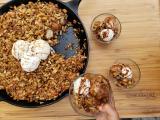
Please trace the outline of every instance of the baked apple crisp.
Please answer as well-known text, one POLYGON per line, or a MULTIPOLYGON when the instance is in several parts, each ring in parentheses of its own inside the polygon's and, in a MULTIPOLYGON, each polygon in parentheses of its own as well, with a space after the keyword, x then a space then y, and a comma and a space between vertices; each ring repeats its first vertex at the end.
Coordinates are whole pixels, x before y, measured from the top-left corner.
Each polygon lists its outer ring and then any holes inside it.
POLYGON ((13 44, 18 40, 25 40, 29 42, 34 41, 38 39, 42 39, 48 42, 50 46, 55 46, 58 42, 57 36, 66 31, 67 27, 71 24, 67 19, 67 9, 60 9, 57 4, 52 3, 38 2, 35 3, 31 2, 25 5, 23 4, 19 6, 14 8, 8 12, 0 16, 0 76, 0 89, 5 89, 10 96, 15 100, 26 100, 30 102, 34 101, 35 102, 43 101, 48 100, 55 99, 65 91, 69 89, 70 85, 76 76, 77 77, 79 75, 79 71, 84 67, 84 61, 86 57, 82 53, 84 52, 81 50, 78 51, 77 54, 67 59, 64 59, 64 56, 57 53, 51 52, 47 59, 41 61, 38 67, 35 71, 31 72, 25 72, 21 67, 19 60, 15 59, 11 52, 13 44))

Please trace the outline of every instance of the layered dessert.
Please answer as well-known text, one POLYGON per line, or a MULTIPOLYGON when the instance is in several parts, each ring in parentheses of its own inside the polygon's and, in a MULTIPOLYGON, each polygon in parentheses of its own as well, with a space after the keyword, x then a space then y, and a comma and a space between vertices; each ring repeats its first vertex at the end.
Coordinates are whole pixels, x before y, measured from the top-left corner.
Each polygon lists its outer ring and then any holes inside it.
POLYGON ((117 26, 117 18, 113 16, 109 16, 108 18, 108 15, 105 19, 101 20, 95 20, 92 26, 92 30, 98 40, 100 40, 100 41, 109 43, 110 42, 116 37, 118 33, 118 29, 119 29, 117 26))
POLYGON ((110 101, 110 93, 111 95, 110 86, 108 80, 101 75, 96 75, 88 73, 89 74, 86 74, 82 77, 80 77, 75 81, 74 82, 70 92, 71 100, 72 104, 80 111, 87 112, 85 113, 95 114, 99 112, 98 107, 99 106, 103 104, 109 103, 110 101))
POLYGON ((115 84, 119 87, 128 88, 132 86, 135 82, 134 78, 133 77, 133 72, 130 66, 126 64, 114 64, 110 69, 110 76, 115 80, 115 84))

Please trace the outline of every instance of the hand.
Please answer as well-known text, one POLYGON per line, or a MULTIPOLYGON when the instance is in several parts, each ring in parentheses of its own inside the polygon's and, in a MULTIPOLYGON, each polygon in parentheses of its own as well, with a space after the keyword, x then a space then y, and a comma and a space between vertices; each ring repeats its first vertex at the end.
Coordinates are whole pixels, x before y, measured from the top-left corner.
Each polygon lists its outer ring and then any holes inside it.
POLYGON ((119 120, 119 116, 117 111, 116 110, 114 106, 113 108, 113 106, 109 104, 104 104, 106 105, 103 105, 99 107, 100 113, 96 116, 96 120, 119 120))

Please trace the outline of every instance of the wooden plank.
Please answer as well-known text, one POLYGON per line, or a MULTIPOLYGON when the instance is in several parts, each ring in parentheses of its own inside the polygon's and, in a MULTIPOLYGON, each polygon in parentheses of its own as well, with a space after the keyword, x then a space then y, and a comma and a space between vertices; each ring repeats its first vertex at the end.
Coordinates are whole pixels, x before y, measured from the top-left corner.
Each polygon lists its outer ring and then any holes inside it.
MULTIPOLYGON (((119 90, 111 83, 113 90, 115 98, 117 108, 121 118, 134 117, 160 117, 160 53, 160 33, 159 35, 160 27, 160 4, 159 0, 141 0, 137 1, 133 0, 123 0, 123 2, 120 0, 112 0, 108 1, 104 0, 82 0, 79 9, 79 14, 86 28, 89 37, 90 47, 90 58, 88 67, 87 72, 100 73, 107 77, 107 71, 110 66, 116 59, 121 58, 130 58, 137 62, 140 67, 142 75, 141 79, 139 83, 134 89, 126 90, 119 90), (94 38, 91 36, 90 27, 92 21, 95 16, 99 14, 105 12, 111 13, 118 17, 121 22, 122 26, 122 30, 121 35, 118 39, 114 41, 108 46, 104 46, 96 42, 94 38)), ((0 119, 3 120, 21 119, 26 120, 38 119, 39 120, 43 119, 45 120, 62 119, 66 120, 79 119, 91 119, 81 116, 74 112, 69 103, 68 97, 67 97, 56 104, 45 107, 32 109, 24 108, 17 107, 4 102, 0 102, 0 119)), ((6 3, 6 0, 0 0, 0 4, 6 3)))

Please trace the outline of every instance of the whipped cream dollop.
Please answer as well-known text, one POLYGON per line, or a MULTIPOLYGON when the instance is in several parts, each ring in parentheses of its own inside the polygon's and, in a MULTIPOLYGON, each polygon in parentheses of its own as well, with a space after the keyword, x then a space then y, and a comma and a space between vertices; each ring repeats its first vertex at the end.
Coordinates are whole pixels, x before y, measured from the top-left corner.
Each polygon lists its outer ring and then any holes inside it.
POLYGON ((48 29, 46 33, 46 37, 47 39, 51 39, 54 35, 53 36, 54 32, 50 29, 48 29))
POLYGON ((27 72, 31 72, 37 69, 39 65, 41 60, 40 59, 40 58, 36 56, 32 56, 28 55, 25 53, 21 59, 20 63, 23 70, 27 72))
POLYGON ((31 43, 29 47, 28 54, 30 54, 32 56, 36 56, 40 58, 42 60, 46 60, 47 59, 49 54, 50 54, 51 50, 51 48, 49 44, 47 44, 49 43, 41 39, 37 39, 39 40, 36 40, 32 42, 31 43))
POLYGON ((131 68, 127 67, 123 67, 122 70, 122 74, 123 74, 125 78, 132 79, 133 74, 131 68))
POLYGON ((12 54, 16 59, 20 60, 22 58, 23 54, 27 52, 29 48, 30 43, 27 41, 21 40, 17 40, 13 45, 12 50, 12 54))
POLYGON ((42 60, 46 60, 48 57, 51 51, 51 48, 49 44, 45 41, 41 39, 40 39, 33 41, 30 43, 26 41, 21 40, 17 40, 13 45, 12 50, 12 54, 16 59, 20 60, 20 62, 21 66, 24 71, 29 72, 35 71, 38 67, 41 61, 42 60))
POLYGON ((82 78, 83 80, 84 78, 83 77, 79 77, 75 82, 74 80, 74 92, 78 94, 88 95, 89 94, 89 90, 91 86, 90 83, 90 82, 87 78, 85 81, 82 85, 81 87, 82 78))
POLYGON ((113 38, 115 34, 113 30, 111 29, 103 29, 100 33, 100 35, 103 41, 108 42, 110 42, 113 38))
POLYGON ((74 81, 74 92, 78 94, 81 82, 81 77, 78 78, 78 79, 74 81))

